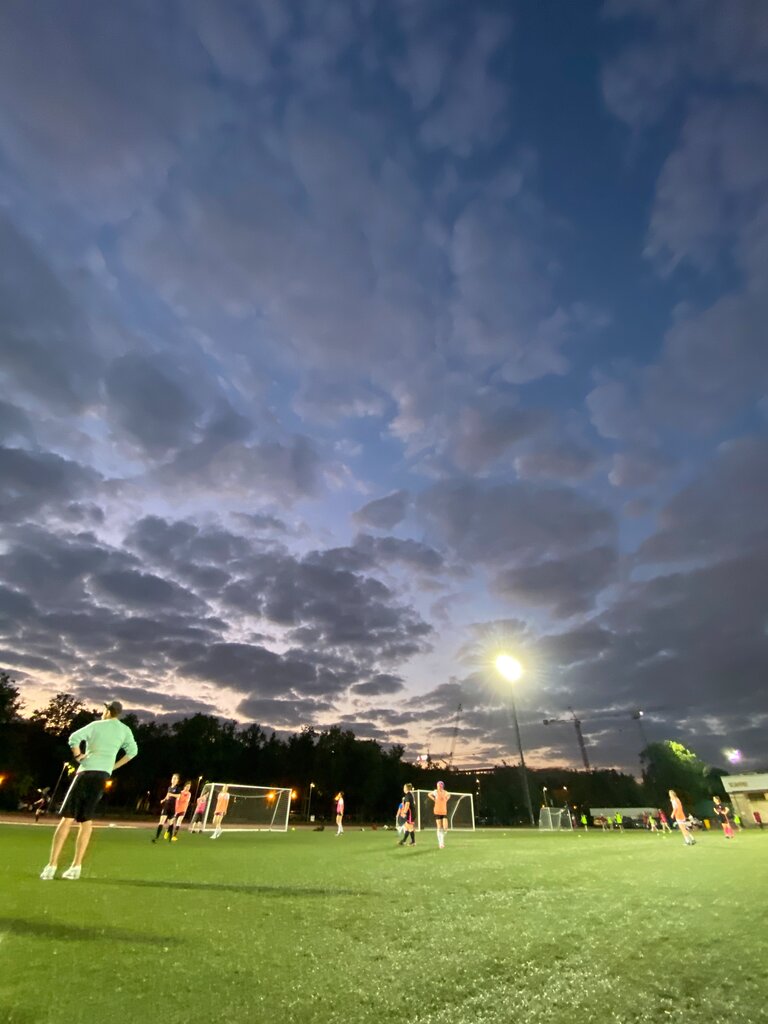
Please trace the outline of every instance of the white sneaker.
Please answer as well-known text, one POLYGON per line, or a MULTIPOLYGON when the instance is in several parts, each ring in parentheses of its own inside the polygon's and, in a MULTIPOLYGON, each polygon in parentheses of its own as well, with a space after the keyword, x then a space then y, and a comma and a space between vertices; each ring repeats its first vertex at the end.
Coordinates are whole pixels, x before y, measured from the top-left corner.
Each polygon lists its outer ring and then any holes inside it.
POLYGON ((44 868, 40 875, 40 880, 52 880, 55 878, 57 867, 53 865, 47 864, 44 868))
POLYGON ((62 878, 70 880, 76 880, 80 879, 81 875, 81 866, 72 866, 62 873, 62 878))

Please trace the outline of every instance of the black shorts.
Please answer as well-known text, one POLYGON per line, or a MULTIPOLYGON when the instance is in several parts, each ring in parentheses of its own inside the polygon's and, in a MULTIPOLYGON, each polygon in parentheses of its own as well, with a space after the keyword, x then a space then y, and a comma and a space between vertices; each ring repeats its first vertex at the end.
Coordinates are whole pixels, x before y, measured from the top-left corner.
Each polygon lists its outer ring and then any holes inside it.
POLYGON ((161 805, 161 815, 170 818, 175 817, 176 813, 176 804, 175 799, 164 801, 161 805))
POLYGON ((73 818, 79 823, 92 820, 95 809, 104 794, 105 783, 109 778, 109 772, 91 771, 85 771, 77 774, 66 796, 59 812, 62 817, 73 818))

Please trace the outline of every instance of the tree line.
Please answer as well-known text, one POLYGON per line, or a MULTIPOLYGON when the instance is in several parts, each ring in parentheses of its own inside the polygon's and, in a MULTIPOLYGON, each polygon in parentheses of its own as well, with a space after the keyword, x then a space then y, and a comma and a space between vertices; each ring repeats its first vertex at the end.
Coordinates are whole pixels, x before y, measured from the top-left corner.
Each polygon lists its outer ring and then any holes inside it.
MULTIPOLYGON (((292 812, 298 822, 313 814, 320 820, 331 818, 334 793, 344 790, 351 821, 390 821, 405 781, 420 789, 431 789, 442 778, 449 790, 473 793, 477 821, 491 826, 528 822, 520 768, 504 765, 480 772, 454 770, 432 764, 416 765, 404 760, 404 747, 397 744, 385 747, 375 740, 357 738, 352 730, 307 728, 283 738, 255 723, 244 725, 200 713, 174 722, 146 721, 129 714, 122 719, 132 729, 139 747, 139 756, 116 773, 103 807, 105 813, 150 815, 156 811, 172 772, 193 783, 193 792, 209 781, 287 787, 293 791, 292 812)), ((60 786, 54 807, 67 782, 72 757, 66 740, 72 731, 102 716, 70 693, 58 693, 44 706, 25 717, 23 696, 8 673, 0 670, 0 807, 11 811, 60 786)), ((551 804, 579 809, 602 807, 668 806, 667 790, 674 787, 691 807, 721 791, 718 772, 710 769, 679 743, 651 744, 643 753, 645 770, 642 784, 628 774, 609 769, 586 772, 563 768, 528 769, 533 805, 551 804)))

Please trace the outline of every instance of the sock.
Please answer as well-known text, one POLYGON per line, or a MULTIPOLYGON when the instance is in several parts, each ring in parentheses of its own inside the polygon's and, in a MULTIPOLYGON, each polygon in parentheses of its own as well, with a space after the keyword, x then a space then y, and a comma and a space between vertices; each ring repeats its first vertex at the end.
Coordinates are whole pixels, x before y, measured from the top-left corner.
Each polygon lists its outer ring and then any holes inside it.
POLYGON ((159 838, 163 829, 163 825, 159 823, 156 830, 156 834, 155 838, 159 838))

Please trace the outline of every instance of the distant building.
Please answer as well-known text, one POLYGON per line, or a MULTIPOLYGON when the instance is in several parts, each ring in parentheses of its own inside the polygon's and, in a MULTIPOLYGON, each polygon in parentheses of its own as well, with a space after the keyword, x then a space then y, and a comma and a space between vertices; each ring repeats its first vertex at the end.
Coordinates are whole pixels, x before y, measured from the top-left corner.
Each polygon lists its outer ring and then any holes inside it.
POLYGON ((753 827, 768 824, 768 773, 746 773, 741 775, 722 776, 721 781, 731 800, 735 812, 739 814, 743 825, 747 827, 753 827))

